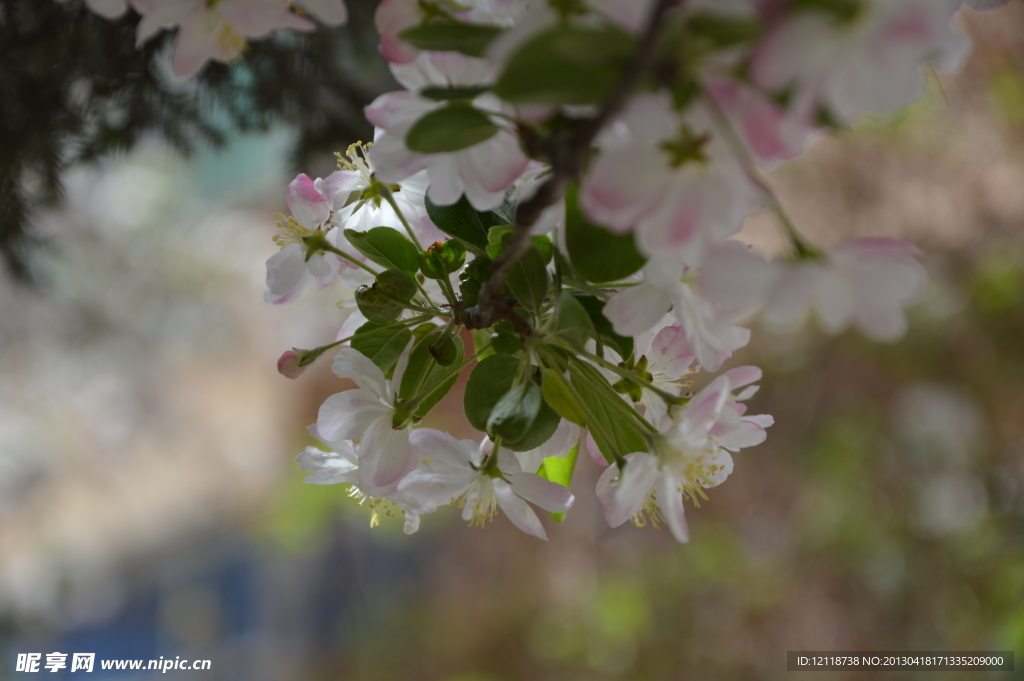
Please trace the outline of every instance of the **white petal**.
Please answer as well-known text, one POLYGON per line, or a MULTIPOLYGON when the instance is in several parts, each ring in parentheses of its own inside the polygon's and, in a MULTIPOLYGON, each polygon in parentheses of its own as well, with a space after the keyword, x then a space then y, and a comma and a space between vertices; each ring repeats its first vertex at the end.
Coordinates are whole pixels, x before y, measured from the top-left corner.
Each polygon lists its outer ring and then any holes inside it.
POLYGON ((410 441, 424 459, 467 471, 473 471, 469 464, 474 458, 478 446, 476 442, 469 440, 459 441, 447 433, 427 428, 417 428, 410 434, 410 441))
POLYGON ((264 295, 266 301, 275 304, 281 304, 289 302, 294 299, 305 285, 312 278, 307 269, 302 246, 298 244, 290 244, 283 249, 269 258, 266 263, 266 282, 268 289, 264 295))
POLYGON ((347 454, 351 455, 351 459, 345 454, 334 452, 326 452, 314 447, 309 447, 296 458, 301 470, 312 473, 304 479, 304 483, 324 485, 356 482, 358 476, 355 472, 357 467, 351 447, 347 454))
POLYGON ((671 300, 663 290, 645 283, 624 289, 610 298, 603 310, 604 315, 611 321, 616 332, 625 336, 637 335, 653 327, 671 307, 671 300))
POLYGON ((535 536, 546 541, 547 539, 546 533, 536 514, 523 500, 516 496, 508 483, 500 479, 495 479, 493 483, 495 496, 499 507, 514 525, 525 533, 535 536))
POLYGON ((357 440, 363 437, 367 430, 374 421, 380 419, 387 422, 389 428, 393 411, 382 405, 376 395, 369 390, 355 389, 335 394, 327 399, 320 407, 317 422, 317 429, 320 437, 335 446, 339 440, 357 440))
POLYGON ((419 456, 409 441, 410 430, 406 429, 394 429, 388 419, 378 419, 367 430, 360 445, 360 473, 362 480, 375 487, 388 487, 398 484, 401 479, 415 469, 419 463, 419 456))
POLYGON ((547 511, 555 513, 567 511, 573 503, 574 497, 568 488, 530 473, 517 473, 509 476, 509 480, 515 493, 520 497, 534 504, 547 511))
POLYGON ((668 524, 675 539, 681 543, 687 543, 689 539, 689 532, 684 510, 682 494, 676 484, 676 479, 666 475, 657 484, 658 504, 662 514, 668 524))
POLYGON ((603 472, 597 484, 596 493, 602 504, 605 518, 611 527, 617 527, 625 522, 641 510, 655 483, 658 475, 658 463, 656 457, 648 453, 639 452, 627 455, 625 470, 620 475, 618 465, 611 465, 603 472))
POLYGON ((344 347, 336 355, 332 365, 332 370, 338 377, 351 379, 361 388, 374 394, 378 398, 389 400, 390 396, 387 393, 386 380, 382 371, 370 359, 354 348, 344 347))

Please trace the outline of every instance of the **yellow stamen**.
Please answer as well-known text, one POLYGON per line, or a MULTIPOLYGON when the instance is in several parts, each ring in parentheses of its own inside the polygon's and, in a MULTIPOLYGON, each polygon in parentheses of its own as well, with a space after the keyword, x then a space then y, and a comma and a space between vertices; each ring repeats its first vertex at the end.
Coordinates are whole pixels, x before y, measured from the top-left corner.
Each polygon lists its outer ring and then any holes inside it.
POLYGON ((278 218, 276 225, 279 233, 273 236, 273 241, 282 249, 293 243, 303 243, 303 239, 308 236, 312 235, 313 231, 303 226, 292 216, 285 216, 279 213, 274 216, 278 218))

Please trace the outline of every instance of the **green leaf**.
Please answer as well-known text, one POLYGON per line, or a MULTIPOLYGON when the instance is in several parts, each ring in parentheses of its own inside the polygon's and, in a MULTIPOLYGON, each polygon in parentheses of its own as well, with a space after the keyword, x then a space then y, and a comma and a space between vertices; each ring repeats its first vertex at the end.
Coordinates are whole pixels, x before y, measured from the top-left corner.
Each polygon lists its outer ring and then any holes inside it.
POLYGON ((504 355, 516 355, 522 348, 522 339, 508 321, 502 320, 493 326, 494 331, 490 334, 489 339, 491 346, 496 353, 504 355))
POLYGON ((381 325, 389 323, 397 319, 404 308, 403 303, 408 303, 416 291, 415 281, 410 275, 399 269, 390 269, 378 274, 375 283, 370 287, 361 287, 356 291, 355 296, 358 308, 370 322, 381 325))
POLYGON ((403 311, 403 307, 382 293, 376 283, 370 287, 360 287, 355 293, 355 299, 359 310, 369 321, 379 325, 384 325, 396 320, 403 311))
POLYGON ((513 451, 522 452, 537 448, 543 444, 553 436, 561 421, 561 417, 542 400, 539 412, 532 426, 522 438, 514 442, 503 442, 503 446, 513 451))
MULTIPOLYGON (((464 399, 464 407, 468 422, 477 430, 486 431, 492 410, 498 402, 512 387, 519 364, 519 359, 503 355, 491 355, 477 364, 467 381, 464 399)), ((540 446, 553 435, 561 419, 543 400, 531 428, 517 441, 503 441, 502 445, 513 451, 526 451, 540 446)))
POLYGON ((544 368, 542 372, 542 393, 546 403, 563 418, 567 420, 582 426, 586 424, 586 415, 573 392, 572 388, 562 374, 555 370, 544 368))
POLYGON ((478 254, 482 255, 488 243, 488 231, 492 226, 509 223, 507 219, 496 211, 481 212, 474 210, 464 195, 458 202, 447 206, 436 206, 427 196, 425 203, 428 215, 433 223, 442 231, 451 236, 460 239, 478 254))
POLYGON ((687 22, 687 29, 689 34, 718 48, 726 47, 754 40, 760 33, 762 22, 743 18, 737 18, 715 12, 697 11, 689 15, 687 22))
POLYGON ((438 101, 465 100, 471 100, 489 90, 489 86, 483 85, 478 86, 450 87, 431 87, 420 90, 419 94, 424 97, 438 101))
POLYGON ((604 302, 592 295, 573 293, 575 298, 587 312, 596 328, 599 339, 603 344, 609 346, 619 354, 623 361, 633 354, 634 344, 633 338, 619 335, 615 332, 612 324, 603 314, 604 302))
POLYGON ((464 408, 467 419, 472 427, 480 431, 486 431, 491 411, 497 402, 511 387, 519 365, 519 359, 503 355, 493 355, 477 363, 470 375, 466 385, 464 397, 464 408))
POLYGON ((594 325, 587 311, 570 292, 564 292, 559 295, 557 302, 554 329, 553 333, 577 350, 585 350, 586 339, 597 335, 594 325))
MULTIPOLYGON (((458 373, 454 373, 446 379, 442 380, 451 371, 448 367, 439 365, 429 349, 439 338, 440 331, 434 331, 419 339, 411 352, 410 358, 399 389, 399 397, 403 399, 412 399, 419 394, 423 395, 414 412, 417 417, 423 417, 450 391, 457 381, 458 373)), ((462 363, 464 356, 464 348, 460 339, 449 338, 455 346, 455 358, 452 364, 462 363)))
POLYGON ((455 51, 474 57, 483 57, 487 45, 503 30, 496 26, 450 21, 452 22, 434 22, 411 27, 399 33, 399 38, 422 50, 435 51, 455 51))
POLYGON ((410 275, 399 269, 389 269, 377 275, 375 286, 386 296, 396 301, 408 303, 415 294, 417 289, 415 281, 410 275))
MULTIPOLYGON (((570 487, 578 455, 580 444, 578 440, 565 457, 549 457, 545 459, 537 472, 539 476, 568 488, 570 487)), ((556 522, 562 522, 566 515, 565 511, 558 513, 549 513, 556 522)))
POLYGON ((515 228, 511 225, 500 225, 492 227, 488 230, 488 243, 486 247, 487 255, 492 259, 497 259, 513 239, 515 232, 515 228))
POLYGON ((461 268, 465 261, 466 249, 462 242, 456 239, 451 239, 443 243, 435 243, 428 247, 426 252, 419 254, 419 264, 424 276, 433 279, 445 279, 453 272, 461 268))
POLYGON ((455 343, 451 337, 448 336, 442 339, 437 340, 429 346, 429 351, 439 365, 446 367, 452 365, 457 357, 457 348, 455 343))
POLYGON ((406 328, 387 328, 381 329, 378 325, 368 321, 357 330, 351 342, 351 346, 373 361, 382 371, 386 372, 395 364, 408 343, 412 338, 412 332, 406 328))
POLYGON ((459 287, 463 302, 466 306, 472 306, 478 303, 479 292, 482 285, 490 277, 492 261, 484 255, 473 260, 459 275, 460 283, 459 287))
POLYGON ((546 265, 550 263, 552 259, 554 251, 550 238, 546 235, 539 235, 531 237, 531 242, 533 246, 540 254, 543 262, 546 265))
POLYGON ((470 147, 488 139, 497 133, 499 129, 486 114, 463 102, 454 102, 445 107, 429 112, 413 124, 406 136, 406 146, 413 151, 428 154, 452 152, 470 147))
POLYGON ((373 228, 367 232, 359 232, 349 229, 344 230, 344 236, 353 247, 372 261, 390 269, 399 269, 411 275, 416 273, 418 266, 418 250, 409 239, 393 228, 381 226, 373 228))
POLYGON ((565 225, 566 246, 570 261, 578 275, 589 281, 597 283, 619 280, 636 272, 645 264, 646 258, 640 254, 636 248, 632 234, 618 235, 602 227, 590 223, 583 214, 578 204, 578 188, 574 185, 569 187, 566 194, 566 216, 565 225))
POLYGON ((494 87, 494 92, 501 98, 512 103, 540 103, 570 105, 596 104, 605 101, 636 48, 634 39, 626 32, 612 26, 560 26, 541 32, 526 42, 512 55, 494 87))
POLYGON ((531 246, 516 262, 512 267, 508 276, 507 285, 520 304, 538 314, 547 295, 548 287, 548 273, 542 257, 538 251, 531 246))
POLYGON ((503 442, 514 442, 524 438, 536 419, 543 402, 540 387, 530 381, 512 387, 497 402, 492 409, 487 424, 487 432, 494 439, 501 436, 503 442))
POLYGON ((646 442, 628 407, 601 374, 591 365, 573 358, 570 362, 570 379, 585 406, 588 413, 587 421, 589 430, 602 453, 610 464, 630 453, 647 451, 646 442))

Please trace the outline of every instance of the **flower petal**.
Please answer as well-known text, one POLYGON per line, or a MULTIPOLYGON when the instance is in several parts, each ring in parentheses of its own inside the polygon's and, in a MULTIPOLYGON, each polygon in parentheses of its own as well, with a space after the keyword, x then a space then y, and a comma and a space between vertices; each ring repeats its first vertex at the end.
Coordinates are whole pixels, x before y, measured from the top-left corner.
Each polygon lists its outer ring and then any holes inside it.
POLYGON ((531 473, 516 473, 509 476, 509 481, 515 494, 547 511, 555 513, 564 512, 570 508, 575 500, 569 489, 557 483, 551 482, 531 473))
POLYGON ((512 487, 506 481, 496 478, 493 482, 495 496, 499 507, 514 525, 524 532, 546 541, 547 539, 546 533, 535 512, 520 498, 514 493, 512 487))
POLYGON ((337 448, 337 442, 341 440, 357 440, 363 437, 370 426, 377 420, 385 421, 389 428, 392 415, 392 411, 380 403, 378 397, 370 390, 354 389, 332 395, 320 406, 317 422, 317 429, 319 436, 337 448))

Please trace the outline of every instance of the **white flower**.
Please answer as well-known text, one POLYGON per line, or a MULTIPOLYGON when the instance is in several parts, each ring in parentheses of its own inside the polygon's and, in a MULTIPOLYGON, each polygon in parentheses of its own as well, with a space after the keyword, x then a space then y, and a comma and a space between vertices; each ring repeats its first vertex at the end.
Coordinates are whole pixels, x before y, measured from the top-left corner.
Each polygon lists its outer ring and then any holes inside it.
POLYGON ((315 278, 320 289, 326 288, 337 274, 341 265, 338 256, 328 253, 316 253, 306 260, 306 248, 302 240, 325 226, 330 216, 330 203, 334 197, 330 193, 326 196, 318 190, 314 181, 304 174, 300 174, 287 186, 286 199, 293 216, 278 224, 281 232, 274 240, 283 249, 266 261, 268 290, 263 296, 268 303, 281 304, 294 300, 309 281, 315 278))
POLYGON ((695 284, 695 273, 671 257, 650 259, 644 268, 644 282, 625 288, 610 299, 603 311, 619 335, 633 336, 649 330, 670 310, 672 315, 679 323, 692 350, 703 368, 714 372, 736 350, 749 343, 750 330, 735 325, 724 319, 719 309, 701 295, 695 284))
POLYGON ((308 447, 296 457, 301 469, 311 474, 304 479, 305 483, 318 485, 349 484, 348 496, 358 501, 360 505, 368 505, 372 510, 370 526, 375 528, 379 523, 380 515, 393 516, 397 507, 405 516, 404 534, 413 534, 419 529, 419 516, 435 509, 414 504, 403 498, 392 489, 378 489, 366 486, 361 477, 355 445, 347 440, 338 444, 338 451, 325 451, 315 447, 308 447))
POLYGON ((723 238, 738 230, 744 217, 757 204, 759 197, 742 166, 722 139, 702 103, 692 105, 684 117, 673 109, 670 97, 664 91, 639 95, 630 100, 621 116, 599 139, 600 154, 583 181, 580 205, 590 218, 618 233, 635 232, 639 248, 649 255, 663 255, 670 251, 690 262, 698 261, 706 242, 723 238))
POLYGON ((316 425, 319 436, 337 450, 341 441, 350 440, 359 441, 359 462, 362 478, 368 485, 379 488, 388 487, 398 482, 419 464, 419 456, 410 443, 410 431, 411 419, 395 423, 403 415, 396 413, 398 389, 408 363, 412 345, 411 340, 396 365, 391 379, 386 379, 381 369, 359 351, 349 347, 342 348, 334 359, 332 369, 337 376, 353 380, 359 388, 338 393, 328 398, 320 408, 316 425))
POLYGON ((770 170, 781 161, 794 158, 802 154, 810 135, 817 129, 805 116, 806 112, 800 112, 783 107, 756 88, 737 80, 721 78, 708 78, 705 83, 706 90, 721 109, 732 128, 746 145, 749 152, 758 165, 770 170))
MULTIPOLYGON (((278 29, 309 31, 316 27, 312 22, 288 10, 287 0, 221 0, 215 3, 204 0, 131 0, 131 5, 143 16, 137 27, 137 42, 140 46, 163 28, 179 27, 175 45, 172 69, 176 76, 187 77, 194 75, 211 59, 228 63, 240 54, 248 38, 261 38, 278 29)), ((344 23, 347 13, 341 0, 303 0, 301 4, 326 23, 333 25, 344 23)))
POLYGON ((762 306, 761 319, 771 328, 782 331, 801 328, 811 312, 815 312, 825 332, 840 333, 852 323, 864 334, 876 340, 891 341, 903 337, 907 328, 905 309, 922 296, 928 275, 917 259, 917 250, 906 242, 888 238, 860 238, 841 243, 830 249, 820 258, 766 262, 738 242, 726 243, 710 252, 702 268, 701 285, 710 298, 731 309, 744 310, 762 306))
POLYGON ((744 417, 737 401, 751 394, 749 390, 736 398, 730 390, 760 379, 760 369, 746 366, 734 369, 720 376, 696 395, 686 407, 663 424, 661 434, 656 438, 653 453, 637 452, 626 455, 624 469, 617 464, 610 465, 600 477, 596 490, 609 525, 615 528, 630 519, 637 525, 666 523, 677 541, 685 543, 690 539, 683 504, 686 497, 699 506, 699 498, 707 499, 703 490, 721 484, 733 470, 733 460, 727 449, 737 449, 764 441, 764 428, 772 423, 771 416, 744 417))
POLYGON ((938 57, 954 62, 966 53, 967 40, 950 26, 950 20, 961 0, 875 0, 863 3, 851 18, 839 19, 823 11, 794 12, 767 32, 754 51, 750 69, 755 83, 770 90, 795 87, 794 108, 812 112, 822 103, 842 119, 850 120, 863 113, 886 114, 919 98, 923 82, 920 66, 926 59, 938 57))
MULTIPOLYGON (((372 144, 355 143, 349 147, 345 155, 337 154, 341 169, 322 182, 331 182, 334 187, 333 215, 330 222, 343 228, 364 232, 379 226, 391 227, 406 234, 404 226, 399 216, 388 201, 374 192, 367 192, 373 185, 374 164, 369 154, 372 144)), ((393 198, 399 210, 423 245, 447 238, 432 222, 426 212, 425 199, 429 180, 426 171, 421 171, 395 184, 391 189, 393 198)), ((383 134, 383 130, 377 130, 378 136, 383 134)))
MULTIPOLYGON (((453 205, 463 194, 477 210, 489 210, 502 203, 506 189, 511 186, 527 167, 528 160, 521 150, 518 137, 513 131, 503 128, 483 142, 452 153, 423 154, 409 150, 405 143, 406 134, 421 117, 445 104, 421 96, 415 92, 424 87, 439 87, 482 84, 491 80, 491 67, 484 61, 449 52, 422 53, 416 61, 406 65, 392 65, 392 71, 398 80, 411 91, 397 91, 381 95, 365 109, 366 119, 382 130, 370 152, 379 179, 388 183, 399 182, 425 169, 429 180, 428 197, 437 205, 453 205)), ((474 105, 487 112, 511 114, 513 110, 492 96, 483 95, 474 100, 474 105)))
POLYGON ((427 504, 458 503, 463 509, 462 518, 474 525, 483 526, 500 509, 518 529, 546 541, 546 533, 536 514, 526 502, 530 502, 550 512, 566 512, 575 499, 568 489, 531 473, 523 472, 516 458, 507 450, 499 450, 497 465, 488 466, 493 447, 487 438, 481 444, 471 440, 457 440, 448 434, 428 429, 416 429, 412 435, 413 444, 428 462, 410 474, 398 484, 399 492, 409 498, 427 504))

